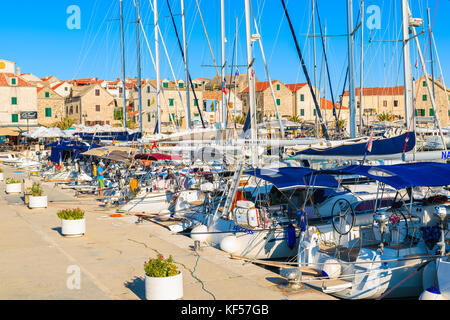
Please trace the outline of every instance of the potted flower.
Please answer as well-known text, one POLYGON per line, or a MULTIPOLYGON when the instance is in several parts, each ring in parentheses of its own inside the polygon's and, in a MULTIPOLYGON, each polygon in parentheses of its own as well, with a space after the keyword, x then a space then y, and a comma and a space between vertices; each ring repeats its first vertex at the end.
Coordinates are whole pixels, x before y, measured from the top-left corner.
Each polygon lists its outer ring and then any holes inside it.
POLYGON ((61 233, 65 236, 69 236, 73 237, 80 236, 84 235, 86 230, 84 213, 85 212, 78 208, 76 209, 67 209, 61 210, 57 212, 57 216, 61 219, 62 223, 62 229, 61 233))
POLYGON ((178 269, 171 255, 168 259, 164 259, 163 255, 158 255, 158 259, 151 259, 143 264, 146 275, 145 281, 146 299, 149 300, 172 300, 181 299, 183 296, 183 281, 182 274, 178 269))
POLYGON ((11 193, 21 193, 22 191, 22 183, 20 180, 16 180, 11 178, 8 178, 6 181, 6 193, 10 194, 11 193))
POLYGON ((32 187, 28 189, 29 194, 30 194, 29 198, 28 205, 30 209, 37 208, 46 208, 48 204, 47 197, 42 194, 44 193, 43 189, 39 183, 33 183, 32 187))

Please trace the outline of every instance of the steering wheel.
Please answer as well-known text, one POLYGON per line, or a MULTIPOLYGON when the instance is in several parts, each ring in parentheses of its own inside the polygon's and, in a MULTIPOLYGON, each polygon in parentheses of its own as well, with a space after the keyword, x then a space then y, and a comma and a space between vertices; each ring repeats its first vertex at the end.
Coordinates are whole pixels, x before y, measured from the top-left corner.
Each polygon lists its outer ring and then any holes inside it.
POLYGON ((344 199, 338 199, 334 204, 332 208, 332 224, 335 231, 341 235, 345 235, 349 233, 353 226, 355 221, 355 215, 354 210, 352 206, 348 200, 344 199))

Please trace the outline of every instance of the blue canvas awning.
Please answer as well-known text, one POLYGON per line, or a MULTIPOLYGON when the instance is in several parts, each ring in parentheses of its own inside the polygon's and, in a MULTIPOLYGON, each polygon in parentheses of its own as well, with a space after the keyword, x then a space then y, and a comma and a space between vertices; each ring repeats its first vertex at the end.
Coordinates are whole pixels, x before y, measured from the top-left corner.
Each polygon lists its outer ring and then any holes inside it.
POLYGON ((73 152, 72 161, 80 157, 82 153, 90 149, 97 148, 101 146, 94 144, 88 144, 83 142, 77 141, 67 141, 63 140, 61 141, 57 141, 46 145, 46 147, 51 147, 51 154, 49 160, 54 163, 58 163, 62 159, 62 155, 64 151, 73 152))
POLYGON ((318 171, 312 169, 301 167, 285 167, 281 168, 258 169, 245 171, 244 174, 257 177, 273 184, 278 190, 285 190, 306 187, 314 187, 318 188, 323 187, 327 187, 331 188, 338 187, 338 181, 331 175, 316 175, 308 176, 311 174, 318 172, 318 171))
POLYGON ((391 186, 398 190, 401 189, 413 187, 436 186, 445 186, 450 185, 450 164, 430 162, 420 162, 418 163, 413 163, 393 165, 367 166, 354 165, 334 170, 327 170, 316 172, 320 174, 329 175, 355 174, 371 178, 391 186))

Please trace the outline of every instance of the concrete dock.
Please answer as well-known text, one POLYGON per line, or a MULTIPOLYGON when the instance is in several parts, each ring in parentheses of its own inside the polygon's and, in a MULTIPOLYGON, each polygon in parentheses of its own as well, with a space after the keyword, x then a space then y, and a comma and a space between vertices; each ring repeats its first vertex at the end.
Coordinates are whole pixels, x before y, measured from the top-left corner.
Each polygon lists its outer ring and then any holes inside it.
MULTIPOLYGON (((136 216, 110 217, 115 212, 115 208, 105 209, 92 197, 76 198, 74 190, 64 189, 52 183, 46 183, 36 176, 31 179, 41 182, 49 201, 48 209, 28 209, 23 200, 23 195, 9 195, 5 193, 5 182, 0 182, 0 212, 1 216, 0 231, 0 300, 7 300, 132 300, 145 299, 145 274, 143 268, 144 262, 160 253, 167 257, 171 254, 183 275, 185 300, 330 300, 332 297, 307 287, 294 291, 286 288, 287 282, 278 274, 260 266, 233 259, 225 252, 205 245, 198 254, 193 249, 194 245, 193 240, 186 236, 173 234, 168 230, 151 222, 137 223, 136 216), (86 235, 76 238, 66 238, 61 233, 61 222, 55 212, 64 208, 80 208, 85 210, 86 222, 86 235)), ((23 178, 27 176, 18 169, 2 166, 5 177, 23 178)))

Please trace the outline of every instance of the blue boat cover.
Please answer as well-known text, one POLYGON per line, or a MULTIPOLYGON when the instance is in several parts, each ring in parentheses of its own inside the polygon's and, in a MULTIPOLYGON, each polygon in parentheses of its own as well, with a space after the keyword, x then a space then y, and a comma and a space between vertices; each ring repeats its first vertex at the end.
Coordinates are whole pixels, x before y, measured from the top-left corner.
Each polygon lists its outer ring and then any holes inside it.
POLYGON ((367 139, 350 144, 344 144, 333 147, 317 149, 311 148, 301 151, 295 154, 296 156, 301 155, 335 156, 363 156, 367 153, 367 155, 378 155, 397 154, 410 151, 414 148, 416 141, 415 132, 410 132, 391 138, 373 138, 372 152, 367 152, 367 143, 367 139), (406 142, 406 148, 404 147, 406 142))
POLYGON ((72 160, 74 160, 81 157, 81 153, 85 152, 91 149, 100 147, 99 145, 93 144, 88 144, 83 142, 77 141, 69 141, 64 140, 55 142, 46 145, 46 147, 51 147, 51 154, 49 160, 54 163, 58 163, 62 158, 62 153, 65 151, 73 151, 72 160))
POLYGON ((130 133, 123 131, 124 132, 117 131, 119 132, 104 132, 88 133, 80 132, 74 133, 74 136, 78 136, 82 139, 88 141, 100 140, 109 141, 123 141, 130 142, 139 140, 142 136, 143 135, 139 132, 128 134, 130 133))
POLYGON ((326 170, 318 172, 326 175, 331 174, 335 175, 346 174, 355 174, 371 178, 391 186, 398 190, 411 187, 436 186, 445 186, 450 185, 450 164, 431 162, 421 162, 417 163, 411 163, 394 165, 364 166, 355 165, 336 169, 337 170, 326 170))
POLYGON ((258 169, 245 171, 244 174, 257 177, 273 184, 278 190, 284 190, 297 188, 310 186, 311 187, 338 187, 338 181, 331 175, 309 175, 318 171, 309 168, 299 167, 283 167, 281 168, 258 169))

